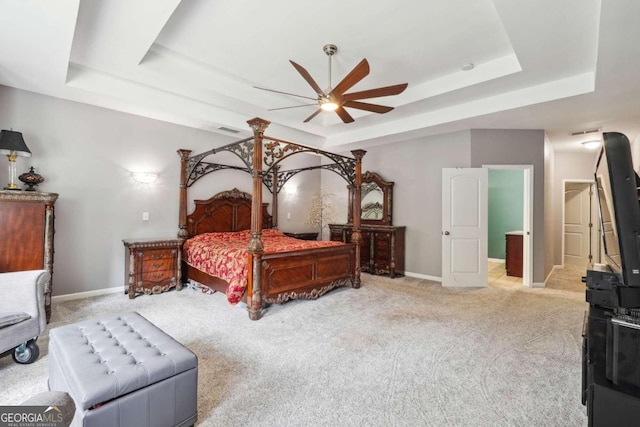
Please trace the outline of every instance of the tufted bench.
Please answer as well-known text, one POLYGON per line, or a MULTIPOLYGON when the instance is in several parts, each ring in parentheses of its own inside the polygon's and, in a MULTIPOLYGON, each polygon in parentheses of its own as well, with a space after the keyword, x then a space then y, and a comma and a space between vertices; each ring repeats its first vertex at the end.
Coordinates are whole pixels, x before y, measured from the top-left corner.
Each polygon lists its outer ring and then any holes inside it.
POLYGON ((76 404, 76 414, 72 425, 83 426, 192 426, 197 418, 197 358, 194 354, 139 314, 132 312, 55 328, 50 331, 49 354, 49 389, 68 392, 76 404))

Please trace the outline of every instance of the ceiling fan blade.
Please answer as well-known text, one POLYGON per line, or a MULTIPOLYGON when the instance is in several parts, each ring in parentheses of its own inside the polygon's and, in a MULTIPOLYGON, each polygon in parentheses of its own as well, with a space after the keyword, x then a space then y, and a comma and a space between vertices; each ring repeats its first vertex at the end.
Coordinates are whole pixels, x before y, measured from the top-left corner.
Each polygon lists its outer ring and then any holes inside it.
POLYGON ((364 110, 381 114, 386 113, 394 109, 394 107, 380 105, 355 101, 348 101, 343 104, 344 107, 356 108, 357 109, 364 110))
POLYGON ((316 93, 320 95, 324 94, 324 92, 315 81, 307 70, 298 64, 293 61, 290 60, 290 62, 302 76, 309 85, 313 88, 316 93))
POLYGON ((310 106, 314 105, 316 106, 318 105, 317 102, 316 103, 299 105, 293 106, 284 107, 274 108, 269 109, 266 111, 273 111, 280 110, 297 108, 310 106))
POLYGON ((317 98, 294 94, 286 92, 270 89, 260 87, 256 86, 253 86, 254 88, 262 90, 281 94, 298 97, 317 101, 317 98))
POLYGON ((368 62, 366 59, 363 59, 353 70, 338 83, 331 93, 335 96, 339 96, 348 90, 368 75, 370 70, 368 62))
POLYGON ((319 107, 317 110, 306 119, 302 122, 306 123, 313 119, 316 116, 322 111, 319 107))
POLYGON ((346 123, 350 123, 354 121, 353 117, 341 106, 335 110, 335 111, 345 124, 346 123))
POLYGON ((405 83, 391 86, 377 88, 363 91, 346 94, 342 96, 343 100, 348 101, 363 99, 382 97, 386 96, 397 95, 401 93, 405 90, 408 85, 409 84, 405 83))

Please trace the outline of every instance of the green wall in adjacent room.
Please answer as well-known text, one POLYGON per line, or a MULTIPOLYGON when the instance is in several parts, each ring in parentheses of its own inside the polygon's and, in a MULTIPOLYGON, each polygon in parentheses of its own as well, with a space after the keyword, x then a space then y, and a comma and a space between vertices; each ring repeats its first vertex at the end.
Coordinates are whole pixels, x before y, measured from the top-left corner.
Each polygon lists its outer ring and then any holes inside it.
POLYGON ((488 218, 488 258, 505 259, 505 232, 522 230, 523 224, 524 172, 519 169, 490 169, 489 173, 488 218))

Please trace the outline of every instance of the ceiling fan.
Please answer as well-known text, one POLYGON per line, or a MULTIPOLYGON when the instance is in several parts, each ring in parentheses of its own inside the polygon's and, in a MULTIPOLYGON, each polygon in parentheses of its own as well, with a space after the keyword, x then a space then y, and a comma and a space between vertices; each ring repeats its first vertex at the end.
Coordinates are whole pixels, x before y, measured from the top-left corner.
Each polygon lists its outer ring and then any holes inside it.
POLYGON ((345 124, 354 121, 353 117, 346 111, 345 107, 358 109, 382 114, 391 111, 392 107, 362 102, 359 100, 401 94, 409 84, 406 83, 349 93, 345 93, 370 73, 368 61, 364 59, 345 76, 335 87, 331 86, 331 58, 337 51, 337 47, 332 44, 323 45, 323 51, 329 56, 329 87, 323 91, 304 67, 290 60, 290 62, 317 94, 316 98, 253 86, 258 89, 314 100, 314 103, 289 107, 276 108, 272 110, 288 109, 315 105, 319 108, 303 121, 307 123, 323 111, 335 111, 345 124))

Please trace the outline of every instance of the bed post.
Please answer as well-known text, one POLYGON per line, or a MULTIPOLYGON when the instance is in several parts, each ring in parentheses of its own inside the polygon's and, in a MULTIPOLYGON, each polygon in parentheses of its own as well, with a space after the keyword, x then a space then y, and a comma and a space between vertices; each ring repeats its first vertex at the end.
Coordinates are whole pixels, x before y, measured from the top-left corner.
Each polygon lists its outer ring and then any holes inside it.
POLYGON ((262 145, 263 135, 270 122, 259 118, 255 118, 247 121, 253 131, 254 137, 252 168, 253 189, 252 196, 251 227, 251 237, 248 248, 249 256, 251 262, 250 269, 253 273, 249 275, 249 280, 247 294, 247 309, 251 320, 259 320, 262 314, 261 281, 261 262, 263 250, 262 233, 262 183, 263 173, 262 166, 263 162, 262 155, 262 145))
POLYGON ((187 170, 187 164, 191 150, 181 149, 177 151, 180 157, 181 166, 180 169, 180 185, 179 208, 179 229, 176 237, 184 239, 188 237, 186 220, 187 212, 187 178, 186 174, 187 170))
POLYGON ((360 288, 361 283, 360 245, 362 240, 360 228, 361 214, 361 195, 362 173, 362 159, 366 152, 365 150, 353 150, 351 151, 355 158, 355 172, 354 193, 354 197, 352 201, 353 223, 352 242, 356 244, 355 249, 355 275, 353 287, 356 288, 360 288))
POLYGON ((278 184, 279 186, 278 179, 278 172, 280 168, 277 164, 273 167, 273 171, 272 194, 272 227, 276 230, 278 227, 278 184))

